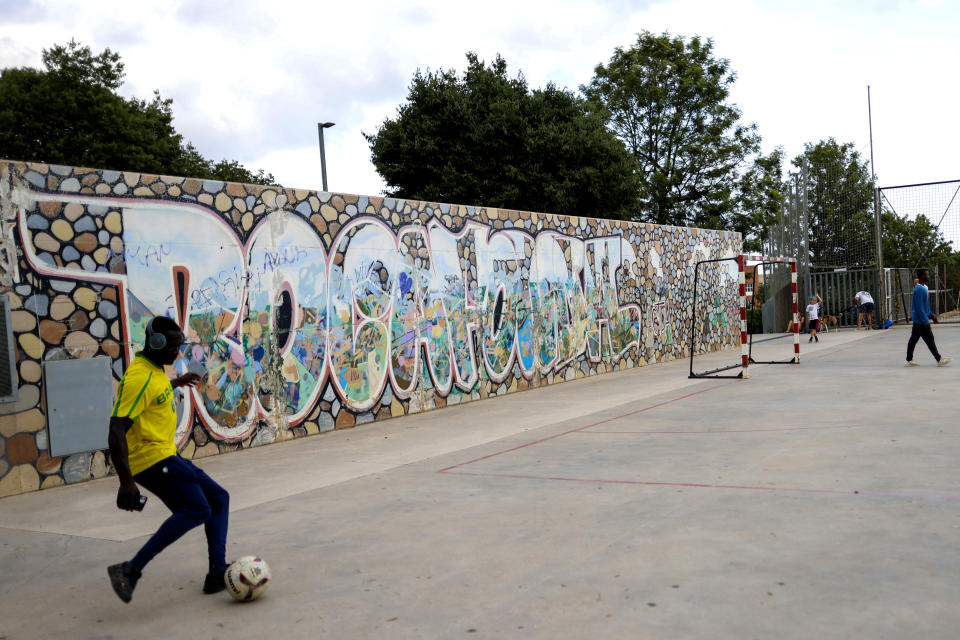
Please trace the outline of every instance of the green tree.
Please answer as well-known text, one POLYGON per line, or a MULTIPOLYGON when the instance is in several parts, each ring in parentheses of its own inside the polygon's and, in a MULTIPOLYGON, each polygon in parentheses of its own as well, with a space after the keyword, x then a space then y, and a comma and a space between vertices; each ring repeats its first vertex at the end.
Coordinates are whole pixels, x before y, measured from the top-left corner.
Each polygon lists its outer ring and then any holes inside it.
POLYGON ((897 214, 887 207, 881 212, 882 230, 882 245, 884 266, 914 269, 921 267, 936 269, 939 286, 955 292, 960 286, 960 254, 927 217, 920 214, 914 221, 897 214))
POLYGON ((90 48, 72 40, 66 45, 56 45, 42 53, 44 69, 8 68, 0 71, 0 158, 87 167, 125 170, 257 183, 273 183, 273 176, 262 171, 250 172, 235 161, 224 160, 216 163, 205 158, 174 129, 171 99, 163 99, 157 91, 149 100, 124 98, 116 93, 124 79, 124 66, 119 54, 106 49, 95 56, 90 48))
POLYGON ((552 85, 531 91, 522 75, 508 78, 506 62, 499 55, 488 67, 473 53, 467 53, 467 70, 459 77, 455 71, 415 72, 405 104, 399 106, 396 119, 386 119, 373 134, 366 134, 375 167, 387 183, 386 195, 429 201, 471 203, 495 207, 612 218, 630 217, 634 201, 633 163, 623 144, 605 128, 604 115, 570 92, 552 85))
POLYGON ((803 152, 793 160, 793 165, 806 172, 806 191, 810 244, 811 264, 816 267, 832 268, 845 267, 868 267, 876 264, 875 225, 872 180, 868 164, 851 143, 838 143, 833 137, 815 144, 807 143, 803 152))
POLYGON ((914 268, 946 263, 951 264, 957 261, 958 257, 952 246, 926 216, 920 215, 913 221, 886 208, 881 212, 883 261, 885 267, 914 268))
POLYGON ((746 171, 740 175, 736 189, 739 199, 726 228, 740 232, 743 236, 744 250, 748 252, 761 252, 766 231, 773 225, 786 203, 782 168, 784 157, 783 150, 777 147, 771 154, 757 156, 746 171))
MULTIPOLYGON (((761 143, 754 124, 742 124, 740 108, 728 101, 730 89, 736 78, 728 60, 714 57, 712 40, 693 37, 688 41, 668 34, 656 35, 644 30, 630 49, 616 48, 610 62, 596 66, 594 79, 581 89, 592 102, 607 113, 611 129, 626 145, 637 161, 639 219, 662 224, 691 225, 719 228, 746 227, 750 215, 744 220, 744 188, 761 187, 773 168, 771 160, 755 162, 761 143)), ((763 198, 763 191, 750 197, 763 198)))

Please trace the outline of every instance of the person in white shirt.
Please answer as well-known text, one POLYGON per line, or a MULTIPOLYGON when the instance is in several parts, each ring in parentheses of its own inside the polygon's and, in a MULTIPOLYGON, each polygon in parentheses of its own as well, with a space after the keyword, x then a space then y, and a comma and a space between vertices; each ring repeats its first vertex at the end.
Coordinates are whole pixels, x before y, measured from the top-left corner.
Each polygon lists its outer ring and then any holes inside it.
POLYGON ((809 303, 806 307, 806 314, 811 338, 807 342, 819 341, 817 334, 819 326, 819 306, 823 303, 818 293, 809 297, 809 303))
POLYGON ((866 317, 866 330, 872 330, 872 314, 874 307, 874 301, 869 292, 864 291, 856 292, 855 299, 857 307, 857 330, 861 329, 862 320, 866 317))

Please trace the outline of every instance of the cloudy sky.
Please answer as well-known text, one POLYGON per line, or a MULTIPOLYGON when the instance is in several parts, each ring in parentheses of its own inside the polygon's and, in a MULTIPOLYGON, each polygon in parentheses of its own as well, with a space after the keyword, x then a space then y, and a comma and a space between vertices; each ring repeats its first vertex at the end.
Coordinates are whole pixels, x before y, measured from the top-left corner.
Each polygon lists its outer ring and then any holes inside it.
POLYGON ((589 82, 596 64, 608 61, 616 46, 629 47, 640 30, 713 38, 717 56, 728 58, 738 77, 732 96, 748 121, 757 122, 766 152, 779 145, 793 158, 809 142, 831 137, 852 142, 868 157, 867 85, 871 85, 875 157, 879 183, 884 186, 960 178, 960 131, 958 70, 960 66, 960 3, 949 0, 866 0, 786 2, 770 0, 489 0, 485 2, 352 0, 347 2, 263 0, 0 0, 0 67, 41 66, 41 49, 75 38, 97 52, 107 47, 121 54, 126 65, 125 95, 148 98, 154 89, 174 100, 175 127, 207 157, 236 159, 253 169, 264 168, 289 187, 319 188, 321 184, 316 122, 336 122, 326 133, 329 190, 376 195, 385 187, 369 160, 369 148, 361 132, 371 132, 403 102, 415 70, 464 69, 467 50, 489 61, 499 52, 508 63, 512 75, 522 70, 532 88, 553 83, 573 89, 589 82))

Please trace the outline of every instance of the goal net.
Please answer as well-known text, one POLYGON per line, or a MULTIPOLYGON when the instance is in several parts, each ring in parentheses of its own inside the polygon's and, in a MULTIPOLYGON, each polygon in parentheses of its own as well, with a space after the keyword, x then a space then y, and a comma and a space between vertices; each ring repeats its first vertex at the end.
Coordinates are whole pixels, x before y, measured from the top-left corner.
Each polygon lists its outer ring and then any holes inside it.
POLYGON ((799 308, 797 289, 796 262, 788 258, 771 257, 756 255, 744 255, 745 282, 752 284, 744 303, 746 309, 747 327, 747 348, 748 364, 793 364, 799 362, 799 331, 803 323, 799 308))
POLYGON ((691 313, 690 349, 690 378, 747 378, 750 364, 799 363, 799 318, 797 307, 796 261, 788 258, 743 254, 735 257, 698 261, 695 266, 691 313))

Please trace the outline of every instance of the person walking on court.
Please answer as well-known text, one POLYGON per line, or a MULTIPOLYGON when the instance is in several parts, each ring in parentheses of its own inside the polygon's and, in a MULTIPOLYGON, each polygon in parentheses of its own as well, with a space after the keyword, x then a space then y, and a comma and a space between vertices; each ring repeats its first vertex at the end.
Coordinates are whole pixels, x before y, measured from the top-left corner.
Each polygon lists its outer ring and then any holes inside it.
POLYGON ((147 498, 139 493, 138 484, 156 496, 173 512, 131 560, 109 566, 108 573, 113 589, 123 602, 129 602, 145 567, 155 556, 196 526, 204 524, 208 547, 208 571, 203 586, 203 593, 215 593, 224 590, 225 552, 228 522, 229 493, 188 460, 178 456, 175 441, 177 418, 173 395, 173 387, 200 386, 204 381, 198 373, 187 373, 172 380, 167 377, 163 367, 174 363, 185 340, 179 326, 170 318, 159 316, 151 319, 146 328, 146 344, 127 369, 120 383, 109 425, 108 443, 112 462, 120 482, 116 503, 118 508, 129 511, 141 510, 147 498))
POLYGON ((917 274, 918 279, 913 291, 912 302, 912 317, 913 323, 911 336, 908 341, 905 367, 920 366, 913 361, 914 350, 918 342, 922 338, 939 366, 947 366, 953 359, 949 357, 942 357, 937 349, 930 323, 938 323, 936 316, 931 312, 929 304, 929 294, 927 286, 929 274, 927 269, 918 269, 917 274))
POLYGON ((866 317, 866 330, 872 330, 872 314, 874 307, 874 301, 870 293, 866 291, 861 291, 856 293, 855 300, 857 307, 857 330, 861 329, 862 320, 866 317))
POLYGON ((817 335, 817 331, 819 327, 819 306, 823 303, 818 293, 809 297, 809 303, 806 307, 806 313, 811 338, 807 342, 819 341, 817 335))

